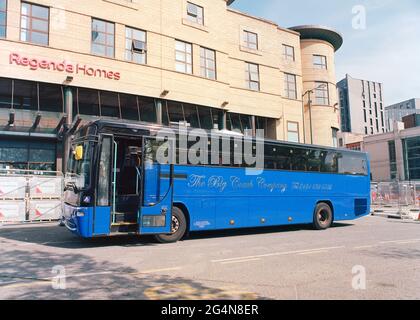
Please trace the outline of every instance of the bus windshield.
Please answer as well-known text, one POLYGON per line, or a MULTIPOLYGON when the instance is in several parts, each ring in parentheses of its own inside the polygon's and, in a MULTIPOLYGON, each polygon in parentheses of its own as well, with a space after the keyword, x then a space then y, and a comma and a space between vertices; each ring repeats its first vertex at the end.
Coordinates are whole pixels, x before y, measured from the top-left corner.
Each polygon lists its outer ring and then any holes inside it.
POLYGON ((66 177, 67 184, 72 184, 79 190, 87 189, 90 185, 91 179, 92 157, 94 145, 94 141, 86 141, 76 144, 72 145, 72 150, 69 155, 69 158, 66 177), (82 159, 78 160, 76 158, 74 151, 78 146, 83 146, 83 154, 82 159))

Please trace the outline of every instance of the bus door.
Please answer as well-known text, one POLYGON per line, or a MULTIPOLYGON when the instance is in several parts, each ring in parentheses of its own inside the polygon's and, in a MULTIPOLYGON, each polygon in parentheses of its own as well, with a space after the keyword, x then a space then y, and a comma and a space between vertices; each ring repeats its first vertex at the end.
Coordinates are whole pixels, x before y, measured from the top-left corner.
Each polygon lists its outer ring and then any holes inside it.
POLYGON ((142 205, 140 211, 139 224, 140 234, 169 234, 171 229, 173 190, 173 155, 175 144, 173 140, 159 141, 153 137, 143 137, 143 157, 142 166, 143 170, 142 189, 142 205))

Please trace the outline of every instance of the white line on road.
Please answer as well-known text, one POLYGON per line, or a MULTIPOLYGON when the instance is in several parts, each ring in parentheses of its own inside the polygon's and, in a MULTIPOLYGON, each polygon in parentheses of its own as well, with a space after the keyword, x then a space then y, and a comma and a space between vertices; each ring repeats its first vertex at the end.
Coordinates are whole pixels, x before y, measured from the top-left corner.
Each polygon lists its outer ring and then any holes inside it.
POLYGON ((247 259, 243 260, 229 261, 221 262, 221 264, 225 265, 232 264, 236 264, 249 262, 260 261, 262 260, 259 258, 255 258, 253 259, 247 259))
POLYGON ((355 247, 352 249, 359 250, 360 250, 372 248, 376 247, 376 245, 364 245, 366 246, 361 246, 355 247))
POLYGON ((394 244, 392 243, 398 244, 402 244, 413 243, 420 242, 420 239, 406 239, 402 240, 398 240, 386 241, 381 241, 380 244, 394 244))
POLYGON ((310 255, 319 254, 326 253, 329 251, 325 250, 318 250, 320 251, 315 251, 300 253, 297 255, 310 255))
MULTIPOLYGON (((71 274, 67 274, 65 278, 67 279, 74 278, 86 278, 104 275, 123 275, 134 276, 144 274, 150 274, 159 273, 167 271, 176 271, 181 269, 181 267, 175 267, 171 268, 167 268, 148 270, 130 273, 126 273, 117 271, 110 271, 89 273, 71 274)), ((45 277, 46 278, 22 279, 26 282, 17 281, 0 284, 0 288, 9 288, 7 289, 14 288, 23 287, 39 285, 50 285, 54 277, 45 277)))
POLYGON ((141 271, 133 273, 129 273, 129 275, 133 275, 148 274, 158 273, 172 271, 177 271, 183 268, 179 267, 173 267, 171 268, 155 269, 143 271, 141 271))
POLYGON ((211 260, 211 262, 216 263, 221 262, 232 261, 249 259, 270 257, 286 255, 297 254, 309 252, 320 251, 327 251, 337 249, 342 249, 346 247, 344 246, 339 246, 335 247, 319 248, 303 250, 292 251, 282 252, 278 252, 266 254, 257 255, 240 257, 223 259, 215 260, 211 260))

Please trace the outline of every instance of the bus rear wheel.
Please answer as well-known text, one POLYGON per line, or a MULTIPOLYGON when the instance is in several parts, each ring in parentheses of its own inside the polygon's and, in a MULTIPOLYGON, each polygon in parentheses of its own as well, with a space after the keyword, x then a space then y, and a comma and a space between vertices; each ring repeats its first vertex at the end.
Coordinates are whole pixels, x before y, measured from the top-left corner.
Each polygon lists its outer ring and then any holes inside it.
POLYGON ((155 238, 159 243, 173 243, 177 242, 182 239, 186 232, 187 228, 187 221, 185 216, 181 209, 177 208, 178 207, 173 207, 172 209, 171 232, 171 234, 166 234, 156 235, 155 238))
POLYGON ((328 204, 324 203, 318 203, 315 209, 313 225, 316 230, 325 230, 331 227, 333 222, 333 213, 331 208, 328 204))

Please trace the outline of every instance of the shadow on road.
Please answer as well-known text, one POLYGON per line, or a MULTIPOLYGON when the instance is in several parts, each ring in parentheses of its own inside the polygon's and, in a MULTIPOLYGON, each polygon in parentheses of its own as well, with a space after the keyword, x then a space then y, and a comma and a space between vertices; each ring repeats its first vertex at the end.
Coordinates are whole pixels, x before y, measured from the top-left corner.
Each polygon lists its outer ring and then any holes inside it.
MULTIPOLYGON (((187 240, 194 240, 210 238, 227 238, 239 236, 255 235, 264 234, 274 234, 281 233, 296 232, 306 230, 317 232, 313 229, 312 225, 292 225, 288 226, 284 226, 262 227, 258 228, 236 229, 222 230, 214 231, 192 232, 187 240)), ((334 228, 338 228, 347 227, 353 226, 353 224, 341 223, 334 224, 334 228)))
POLYGON ((198 282, 178 277, 136 273, 136 270, 110 262, 99 262, 80 254, 59 254, 28 250, 10 250, 1 253, 0 275, 0 299, 34 299, 38 300, 47 299, 116 299, 120 300, 131 299, 169 299, 173 300, 182 299, 251 299, 260 298, 251 293, 235 291, 224 289, 206 287, 198 282), (57 274, 52 272, 54 267, 65 271, 65 282, 59 281, 54 278, 57 274), (61 289, 53 289, 53 281, 62 285, 61 289))
MULTIPOLYGON (((150 236, 125 235, 110 237, 102 237, 91 239, 84 239, 72 234, 65 229, 54 225, 39 225, 29 226, 27 225, 23 227, 17 226, 0 229, 0 238, 23 242, 68 249, 98 248, 99 247, 112 247, 116 246, 123 247, 150 246, 160 245, 150 236)), ((283 226, 258 228, 238 229, 211 231, 193 232, 183 241, 190 241, 203 239, 220 238, 228 238, 240 236, 296 232, 304 230, 313 230, 311 225, 295 225, 291 226, 283 226)), ((336 223, 333 228, 340 228, 353 226, 352 224, 342 223, 336 223)))
MULTIPOLYGON (((102 237, 91 239, 84 239, 72 234, 65 229, 54 225, 35 225, 21 227, 19 226, 0 229, 0 239, 2 238, 11 240, 67 249, 76 249, 119 246, 120 247, 153 246, 160 245, 150 236, 123 235, 111 237, 102 237)), ((227 238, 240 236, 281 233, 296 232, 304 230, 313 230, 311 225, 295 225, 291 226, 283 226, 256 228, 195 232, 190 233, 188 237, 183 240, 185 241, 216 238, 227 238)), ((336 223, 333 228, 340 228, 353 226, 352 224, 342 223, 336 223)))

